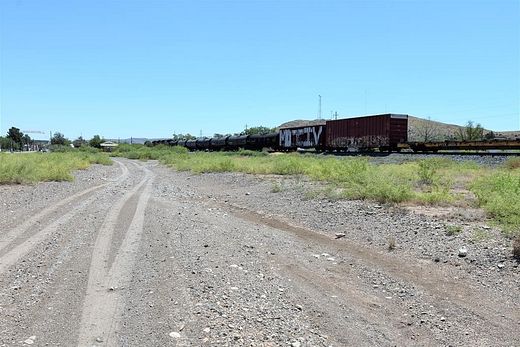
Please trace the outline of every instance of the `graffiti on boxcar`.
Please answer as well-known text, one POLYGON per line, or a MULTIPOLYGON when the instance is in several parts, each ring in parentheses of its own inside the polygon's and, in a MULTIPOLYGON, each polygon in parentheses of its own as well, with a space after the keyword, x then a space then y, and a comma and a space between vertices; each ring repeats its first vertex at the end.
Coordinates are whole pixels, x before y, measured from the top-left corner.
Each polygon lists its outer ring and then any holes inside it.
POLYGON ((389 137, 385 136, 373 135, 368 136, 358 137, 341 137, 335 138, 332 142, 332 147, 337 148, 362 149, 365 148, 372 148, 389 146, 390 142, 389 137))
POLYGON ((293 148, 298 147, 302 148, 319 146, 321 137, 323 132, 323 126, 310 126, 306 127, 291 129, 281 129, 279 133, 279 143, 280 147, 285 148, 293 148))

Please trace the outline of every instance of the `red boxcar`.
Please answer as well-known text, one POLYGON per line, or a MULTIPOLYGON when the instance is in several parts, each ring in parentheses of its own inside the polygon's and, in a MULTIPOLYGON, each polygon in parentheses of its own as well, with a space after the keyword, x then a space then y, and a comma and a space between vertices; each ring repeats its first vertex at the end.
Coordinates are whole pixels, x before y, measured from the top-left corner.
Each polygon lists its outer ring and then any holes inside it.
POLYGON ((384 151, 397 149, 398 144, 407 142, 408 124, 408 116, 400 114, 383 114, 379 115, 326 121, 326 125, 327 129, 326 134, 326 146, 328 150, 362 150, 379 149, 384 151))

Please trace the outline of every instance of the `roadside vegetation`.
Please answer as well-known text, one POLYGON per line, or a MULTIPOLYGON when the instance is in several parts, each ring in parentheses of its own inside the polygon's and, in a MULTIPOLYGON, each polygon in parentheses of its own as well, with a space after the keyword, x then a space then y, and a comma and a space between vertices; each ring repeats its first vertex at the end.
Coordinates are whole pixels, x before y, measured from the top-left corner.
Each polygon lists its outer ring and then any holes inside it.
MULTIPOLYGON (((191 171, 196 173, 217 172, 240 172, 254 174, 298 175, 326 183, 324 188, 320 191, 309 192, 308 196, 320 196, 334 199, 366 199, 384 203, 411 203, 429 205, 454 205, 464 207, 482 207, 500 225, 509 233, 520 233, 520 166, 518 158, 511 158, 500 169, 481 166, 474 162, 460 162, 445 158, 435 158, 408 162, 401 164, 373 164, 368 158, 356 157, 343 158, 292 153, 288 154, 247 151, 210 153, 204 152, 189 153, 185 148, 163 146, 151 147, 131 145, 121 145, 112 155, 143 160, 154 159, 180 171, 191 171)), ((272 192, 280 192, 284 188, 278 184, 272 187, 272 192)))
POLYGON ((44 181, 69 181, 73 179, 72 170, 79 170, 88 168, 92 164, 96 164, 111 165, 112 162, 108 156, 95 150, 73 150, 64 146, 63 152, 43 153, 11 154, 12 153, 0 153, 0 184, 7 184, 34 183, 44 181))

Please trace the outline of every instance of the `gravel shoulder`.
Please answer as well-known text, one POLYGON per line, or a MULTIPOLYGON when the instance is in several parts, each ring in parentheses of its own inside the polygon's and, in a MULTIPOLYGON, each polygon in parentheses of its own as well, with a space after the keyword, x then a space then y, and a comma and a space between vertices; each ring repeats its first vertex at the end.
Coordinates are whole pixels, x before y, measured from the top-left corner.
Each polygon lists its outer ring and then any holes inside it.
POLYGON ((155 163, 119 159, 112 167, 95 166, 77 173, 75 182, 41 184, 30 186, 0 186, 0 276, 0 346, 38 345, 67 346, 198 346, 202 345, 295 346, 514 346, 520 344, 517 332, 520 327, 520 264, 511 258, 511 244, 479 214, 465 211, 423 211, 407 207, 381 206, 370 202, 305 199, 305 192, 315 184, 302 178, 262 177, 231 173, 195 175, 171 170, 155 163), (463 233, 448 237, 446 226, 455 223, 463 226, 463 233), (396 249, 388 250, 389 238, 395 239, 396 249), (466 246, 468 255, 459 257, 459 248, 466 246), (475 230, 489 236, 475 240, 475 230), (273 183, 283 188, 274 192, 273 183))

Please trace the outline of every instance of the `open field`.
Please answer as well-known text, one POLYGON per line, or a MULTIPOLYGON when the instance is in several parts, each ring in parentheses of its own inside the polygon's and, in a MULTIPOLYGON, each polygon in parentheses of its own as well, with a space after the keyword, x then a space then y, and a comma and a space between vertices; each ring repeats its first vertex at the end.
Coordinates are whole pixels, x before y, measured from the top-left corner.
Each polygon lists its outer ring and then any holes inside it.
MULTIPOLYGON (((243 151, 227 153, 188 152, 183 148, 178 147, 172 148, 161 146, 151 148, 145 147, 127 146, 113 154, 133 159, 156 159, 163 163, 180 171, 191 171, 197 173, 220 172, 237 172, 266 175, 301 175, 326 184, 322 188, 306 192, 307 197, 325 197, 331 199, 363 199, 376 201, 382 203, 412 203, 420 205, 431 205, 469 207, 481 207, 508 233, 520 233, 520 158, 512 157, 497 166, 482 165, 472 160, 459 161, 439 156, 417 160, 412 159, 397 163, 376 163, 368 158, 358 157, 340 158, 336 157, 296 154, 269 154, 262 152, 243 151)), ((273 190, 279 189, 274 185, 273 190)))

